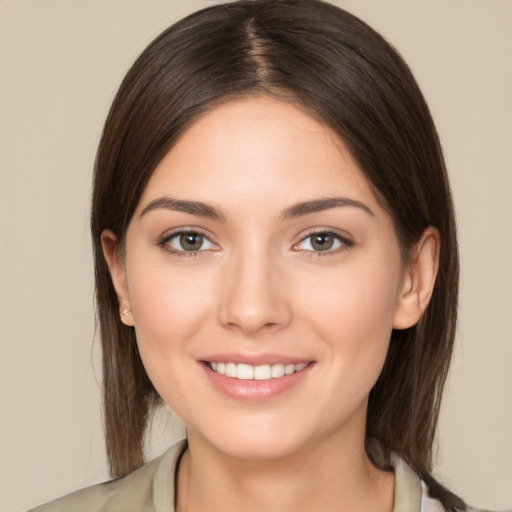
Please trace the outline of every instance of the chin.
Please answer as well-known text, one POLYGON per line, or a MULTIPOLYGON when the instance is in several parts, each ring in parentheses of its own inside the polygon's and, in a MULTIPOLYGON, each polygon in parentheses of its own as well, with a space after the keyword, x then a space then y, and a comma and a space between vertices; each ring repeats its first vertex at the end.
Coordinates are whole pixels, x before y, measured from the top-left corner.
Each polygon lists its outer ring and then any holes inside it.
POLYGON ((238 424, 210 426, 210 428, 199 432, 192 429, 187 430, 189 439, 193 442, 198 436, 215 450, 233 458, 249 460, 273 460, 287 457, 304 449, 315 436, 313 432, 309 432, 305 425, 301 425, 300 431, 294 431, 290 426, 290 422, 254 421, 250 421, 248 417, 245 422, 237 422, 238 424))
POLYGON ((223 438, 217 445, 216 448, 231 457, 247 460, 260 460, 264 461, 275 460, 285 458, 299 451, 305 443, 295 442, 289 439, 277 439, 274 435, 270 438, 260 436, 256 437, 242 437, 223 438))

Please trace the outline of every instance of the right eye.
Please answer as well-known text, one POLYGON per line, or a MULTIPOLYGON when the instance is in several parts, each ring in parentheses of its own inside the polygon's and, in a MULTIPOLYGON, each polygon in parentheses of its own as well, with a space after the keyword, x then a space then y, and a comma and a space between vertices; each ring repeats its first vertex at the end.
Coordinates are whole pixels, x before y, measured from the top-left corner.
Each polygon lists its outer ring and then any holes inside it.
POLYGON ((179 253, 192 253, 206 250, 215 249, 216 245, 211 242, 206 236, 201 233, 194 231, 182 231, 173 234, 165 239, 162 243, 163 246, 172 252, 179 253))

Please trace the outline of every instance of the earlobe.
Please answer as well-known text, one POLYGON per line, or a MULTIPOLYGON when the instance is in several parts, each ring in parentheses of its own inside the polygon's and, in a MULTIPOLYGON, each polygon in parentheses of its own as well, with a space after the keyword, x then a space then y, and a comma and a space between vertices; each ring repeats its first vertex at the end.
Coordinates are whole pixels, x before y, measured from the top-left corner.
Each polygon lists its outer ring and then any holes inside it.
POLYGON ((121 321, 128 326, 133 326, 133 316, 131 312, 131 307, 126 279, 124 263, 121 259, 116 237, 110 230, 104 230, 101 235, 101 240, 103 253, 108 266, 113 285, 117 295, 119 303, 119 310, 121 321))
POLYGON ((421 238, 415 247, 409 263, 405 271, 393 318, 393 329, 405 329, 411 327, 417 323, 427 307, 433 292, 439 264, 439 253, 441 240, 439 231, 430 225, 423 233, 421 238))

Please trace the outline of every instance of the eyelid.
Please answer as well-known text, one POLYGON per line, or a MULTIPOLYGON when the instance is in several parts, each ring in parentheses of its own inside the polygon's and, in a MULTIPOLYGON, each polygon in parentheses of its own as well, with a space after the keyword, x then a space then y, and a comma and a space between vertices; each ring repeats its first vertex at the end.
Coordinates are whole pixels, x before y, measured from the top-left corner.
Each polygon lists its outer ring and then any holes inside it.
POLYGON ((156 243, 164 250, 175 255, 189 257, 196 257, 201 255, 205 252, 215 250, 219 250, 220 248, 218 244, 212 240, 213 237, 200 228, 189 226, 175 228, 158 238, 156 243), (196 234, 201 236, 209 242, 215 248, 201 249, 194 251, 180 250, 169 245, 169 241, 176 237, 177 237, 183 234, 196 234))
MULTIPOLYGON (((220 245, 213 241, 211 235, 201 228, 189 226, 183 226, 178 228, 174 228, 157 239, 156 244, 168 252, 179 256, 192 257, 200 256, 209 251, 216 251, 220 249, 220 245), (180 250, 169 245, 169 241, 174 238, 187 233, 203 236, 214 248, 201 249, 194 251, 180 250)), ((310 253, 311 256, 324 256, 331 255, 350 248, 354 246, 355 242, 349 234, 343 234, 332 228, 314 228, 301 235, 299 240, 292 245, 292 250, 299 252, 310 253), (331 236, 339 243, 338 247, 327 249, 324 251, 317 251, 313 249, 303 249, 298 246, 316 233, 331 236)))
POLYGON ((310 253, 315 256, 324 256, 331 255, 350 248, 355 245, 355 243, 351 236, 347 234, 342 234, 336 230, 331 228, 315 228, 300 236, 300 240, 292 246, 292 250, 296 250, 298 252, 305 252, 310 253), (317 234, 320 234, 332 236, 336 241, 340 242, 341 245, 333 249, 328 249, 324 251, 317 251, 310 249, 302 249, 297 246, 312 236, 317 234))

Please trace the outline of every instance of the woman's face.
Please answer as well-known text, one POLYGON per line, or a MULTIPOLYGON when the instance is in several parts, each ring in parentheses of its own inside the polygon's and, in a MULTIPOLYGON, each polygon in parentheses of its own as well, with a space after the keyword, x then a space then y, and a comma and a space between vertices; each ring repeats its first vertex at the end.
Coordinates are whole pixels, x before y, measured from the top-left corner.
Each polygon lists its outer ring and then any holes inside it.
POLYGON ((404 279, 399 246, 390 217, 378 204, 368 184, 342 143, 331 131, 291 104, 265 97, 234 101, 213 108, 190 127, 155 169, 128 228, 124 259, 111 267, 122 308, 131 309, 124 322, 135 326, 141 356, 151 381, 164 400, 184 421, 190 435, 231 456, 254 458, 273 458, 294 453, 327 440, 363 440, 368 395, 384 364, 392 328, 401 314, 404 279))

